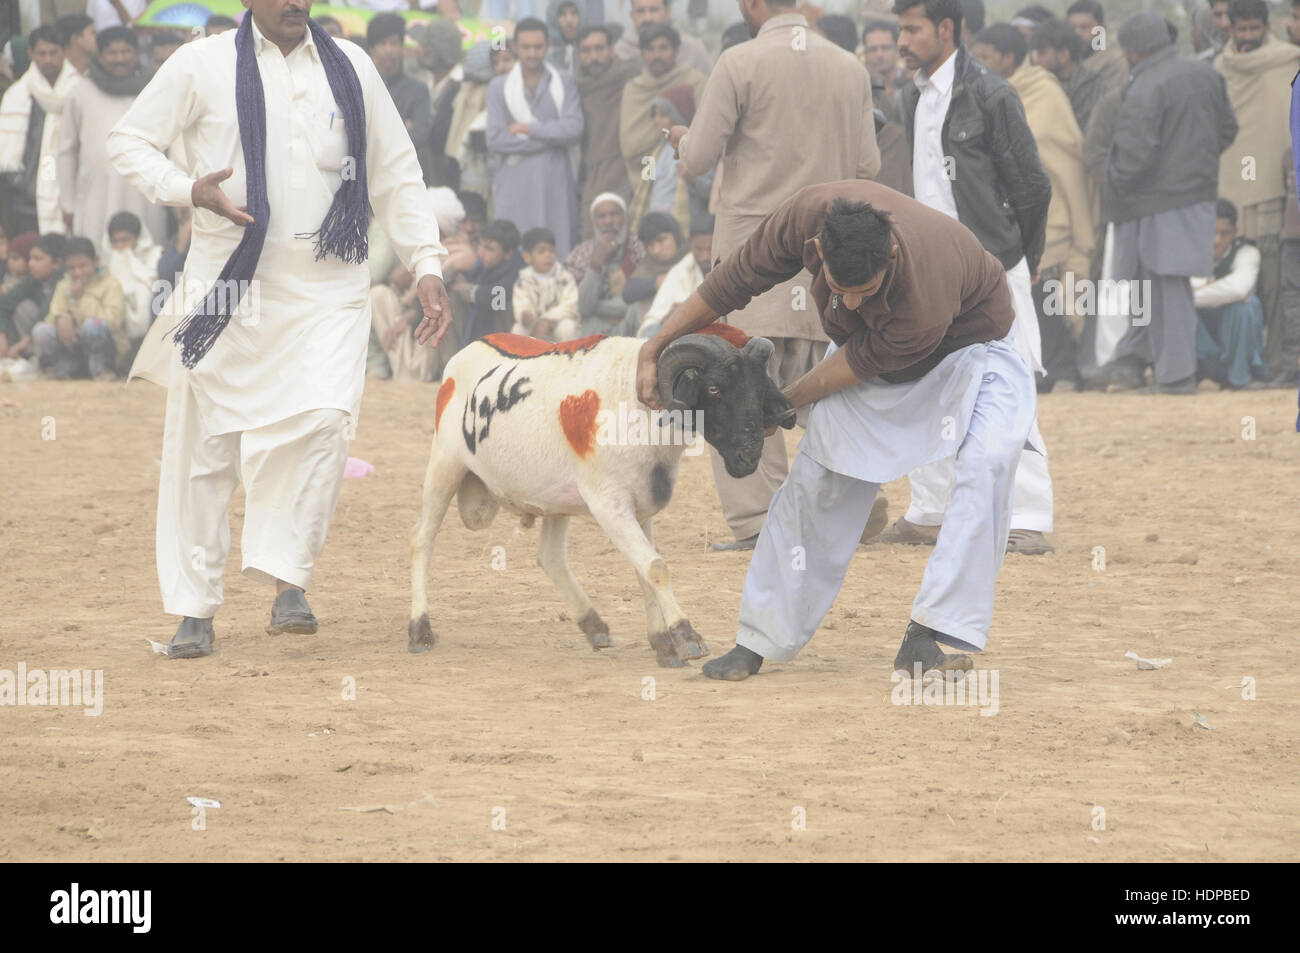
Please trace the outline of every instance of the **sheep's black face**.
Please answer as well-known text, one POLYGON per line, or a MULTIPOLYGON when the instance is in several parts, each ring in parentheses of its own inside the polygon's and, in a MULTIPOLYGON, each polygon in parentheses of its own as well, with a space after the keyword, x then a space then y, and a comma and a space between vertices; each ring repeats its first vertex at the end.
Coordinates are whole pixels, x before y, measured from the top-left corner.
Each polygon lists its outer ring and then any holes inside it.
POLYGON ((793 427, 795 414, 792 406, 766 372, 767 354, 761 348, 729 349, 730 353, 700 367, 685 370, 678 378, 673 389, 673 398, 693 411, 695 428, 722 457, 728 474, 737 478, 748 476, 756 470, 762 454, 765 428, 772 426, 793 427))

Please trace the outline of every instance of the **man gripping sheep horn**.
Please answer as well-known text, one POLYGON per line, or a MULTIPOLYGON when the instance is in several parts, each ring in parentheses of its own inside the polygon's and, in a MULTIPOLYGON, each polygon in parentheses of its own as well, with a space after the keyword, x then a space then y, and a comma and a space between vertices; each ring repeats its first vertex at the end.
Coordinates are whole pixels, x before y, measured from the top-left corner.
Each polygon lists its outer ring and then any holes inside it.
POLYGON ((745 306, 750 299, 808 269, 812 294, 832 346, 823 362, 783 391, 796 408, 813 404, 804 436, 785 483, 775 494, 749 566, 741 601, 736 646, 702 669, 709 678, 741 681, 758 671, 764 659, 790 661, 812 637, 839 590, 880 487, 917 467, 955 454, 955 477, 949 512, 927 565, 894 666, 910 675, 969 670, 973 662, 966 654, 945 654, 940 643, 973 653, 985 648, 992 616, 995 581, 1007 546, 1015 471, 1036 417, 1036 391, 1030 372, 1007 336, 1015 317, 1003 267, 961 223, 870 180, 853 180, 806 186, 771 213, 741 247, 717 268, 640 351, 637 394, 648 406, 659 407, 656 361, 666 344, 745 306))

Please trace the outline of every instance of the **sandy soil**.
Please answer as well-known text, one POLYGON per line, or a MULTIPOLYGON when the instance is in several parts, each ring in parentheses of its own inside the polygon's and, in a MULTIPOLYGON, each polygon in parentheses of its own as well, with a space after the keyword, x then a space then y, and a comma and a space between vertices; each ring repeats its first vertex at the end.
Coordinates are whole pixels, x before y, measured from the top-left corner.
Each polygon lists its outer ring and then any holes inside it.
MULTIPOLYGON (((103 669, 105 702, 99 718, 70 707, 0 707, 0 857, 6 860, 783 859, 1294 860, 1300 853, 1300 677, 1287 663, 1295 649, 1299 447, 1293 393, 1203 393, 1191 399, 1065 393, 1043 398, 1041 413, 1057 493, 1055 556, 1007 558, 990 647, 977 666, 999 672, 999 707, 893 705, 889 669, 929 550, 861 548, 838 603, 805 654, 738 685, 655 666, 632 571, 593 525, 574 525, 570 560, 613 630, 614 648, 593 654, 534 560, 537 533, 506 519, 475 535, 450 518, 439 545, 433 592, 441 644, 423 657, 406 653, 408 548, 431 431, 433 387, 371 384, 353 453, 377 466, 376 477, 347 481, 310 598, 323 627, 315 638, 264 634, 272 590, 238 575, 242 494, 233 503, 234 545, 212 658, 172 662, 152 653, 145 638, 168 641, 176 621, 161 614, 152 547, 164 393, 148 384, 0 384, 0 416, 0 667, 103 669), (1174 659, 1170 668, 1139 672, 1125 651, 1174 659), (220 799, 196 831, 187 795, 220 799), (492 546, 505 547, 506 568, 492 569, 492 546), (1256 440, 1242 439, 1245 416, 1255 418, 1256 440)), ((717 655, 730 647, 747 557, 706 551, 725 531, 704 459, 686 459, 674 501, 655 527, 680 600, 717 655)), ((888 487, 892 518, 907 500, 906 481, 888 487)))

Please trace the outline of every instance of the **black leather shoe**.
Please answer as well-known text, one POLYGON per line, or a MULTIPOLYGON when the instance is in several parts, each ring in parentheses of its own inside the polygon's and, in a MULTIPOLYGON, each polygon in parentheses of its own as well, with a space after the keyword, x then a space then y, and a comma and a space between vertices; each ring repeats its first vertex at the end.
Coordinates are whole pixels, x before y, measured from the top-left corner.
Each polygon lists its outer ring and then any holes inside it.
POLYGON ((914 621, 910 621, 894 663, 894 670, 910 677, 936 670, 943 672, 964 672, 973 669, 973 661, 966 654, 945 654, 936 638, 940 633, 914 621))
POLYGON ((270 621, 267 627, 268 634, 313 634, 317 632, 318 623, 308 604, 303 591, 295 588, 290 588, 279 594, 272 607, 270 621))
POLYGON ((184 659, 205 657, 212 653, 214 644, 214 633, 212 620, 184 617, 168 646, 168 658, 184 659))

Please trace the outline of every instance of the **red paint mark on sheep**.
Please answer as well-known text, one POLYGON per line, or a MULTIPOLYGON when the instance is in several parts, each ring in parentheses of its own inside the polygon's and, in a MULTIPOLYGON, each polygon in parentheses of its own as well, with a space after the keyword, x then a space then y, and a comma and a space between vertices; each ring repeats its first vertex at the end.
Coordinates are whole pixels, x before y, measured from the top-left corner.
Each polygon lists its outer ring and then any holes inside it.
POLYGON ((602 335, 595 335, 558 343, 554 343, 522 335, 503 333, 493 333, 482 339, 499 352, 511 357, 528 358, 551 354, 572 354, 588 351, 606 337, 602 335))
POLYGON ((439 429, 441 416, 447 404, 453 395, 455 390, 455 381, 451 378, 447 378, 440 386, 436 396, 435 419, 435 429, 439 429))
POLYGON ((584 458, 594 449, 597 429, 597 416, 600 404, 599 396, 595 391, 588 389, 580 395, 571 395, 564 398, 560 405, 559 416, 562 428, 570 445, 578 456, 584 458))
POLYGON ((701 329, 698 333, 715 335, 719 337, 738 348, 742 348, 749 341, 749 336, 737 327, 719 322, 716 322, 701 329))

